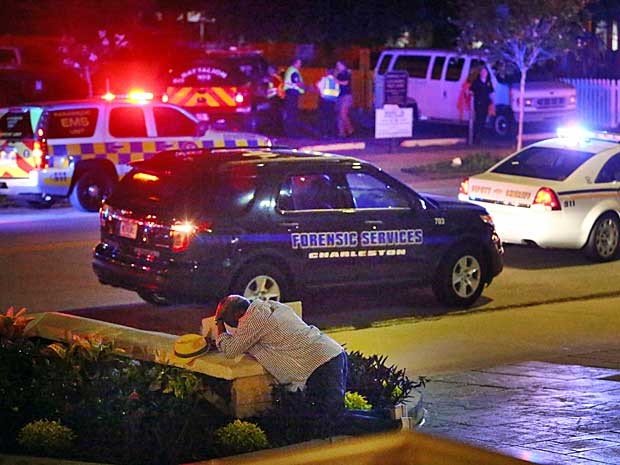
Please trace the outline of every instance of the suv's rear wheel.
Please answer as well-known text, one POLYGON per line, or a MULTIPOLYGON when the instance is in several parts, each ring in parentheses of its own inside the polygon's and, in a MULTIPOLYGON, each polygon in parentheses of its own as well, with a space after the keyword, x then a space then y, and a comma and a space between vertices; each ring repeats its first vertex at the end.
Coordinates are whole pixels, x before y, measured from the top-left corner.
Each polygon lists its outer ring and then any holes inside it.
POLYGON ((474 248, 462 247, 449 252, 443 260, 436 273, 432 286, 437 299, 444 304, 457 307, 466 307, 471 305, 478 299, 482 292, 484 287, 484 278, 485 274, 484 261, 480 252, 474 248))
POLYGON ((615 214, 607 213, 598 218, 591 230, 589 238, 585 250, 586 254, 590 259, 601 262, 610 261, 617 257, 620 247, 620 222, 615 214))
POLYGON ((160 293, 154 291, 146 290, 140 290, 136 293, 145 301, 151 304, 159 306, 166 306, 170 305, 170 300, 164 295, 160 293))
POLYGON ((81 174, 74 186, 70 196, 70 202, 75 208, 82 211, 93 212, 98 211, 102 202, 111 192, 114 182, 108 174, 101 172, 96 172, 93 170, 88 170, 81 174))
POLYGON ((282 301, 286 298, 290 298, 290 284, 285 274, 272 265, 266 264, 255 264, 246 267, 235 280, 231 289, 231 292, 241 295, 251 300, 267 300, 282 301))
POLYGON ((492 124, 493 132, 497 137, 503 138, 507 138, 513 136, 515 131, 515 121, 514 116, 510 110, 504 109, 500 109, 492 120, 492 124))

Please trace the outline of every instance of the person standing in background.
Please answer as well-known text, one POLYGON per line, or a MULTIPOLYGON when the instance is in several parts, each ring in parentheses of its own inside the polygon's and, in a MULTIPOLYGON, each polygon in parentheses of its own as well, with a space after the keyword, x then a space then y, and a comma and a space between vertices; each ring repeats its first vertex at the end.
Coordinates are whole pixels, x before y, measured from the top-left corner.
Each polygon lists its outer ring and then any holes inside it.
POLYGON ((284 79, 285 102, 284 107, 284 129, 287 136, 294 137, 300 135, 301 129, 301 125, 299 119, 299 97, 305 93, 305 88, 300 71, 303 61, 299 58, 295 58, 285 72, 284 79))
POLYGON ((336 131, 336 104, 340 91, 340 87, 338 82, 334 75, 334 69, 327 69, 326 73, 316 85, 320 95, 319 108, 319 116, 320 120, 319 124, 322 137, 330 137, 335 135, 336 131))
POLYGON ((339 60, 336 64, 336 78, 340 87, 340 91, 337 103, 338 133, 340 137, 346 137, 353 134, 354 130, 349 114, 353 102, 351 88, 351 72, 343 61, 339 60))
POLYGON ((473 82, 470 87, 470 91, 473 95, 474 125, 473 143, 477 144, 481 143, 486 123, 487 118, 489 114, 494 114, 493 99, 494 88, 486 68, 482 67, 477 78, 473 82))

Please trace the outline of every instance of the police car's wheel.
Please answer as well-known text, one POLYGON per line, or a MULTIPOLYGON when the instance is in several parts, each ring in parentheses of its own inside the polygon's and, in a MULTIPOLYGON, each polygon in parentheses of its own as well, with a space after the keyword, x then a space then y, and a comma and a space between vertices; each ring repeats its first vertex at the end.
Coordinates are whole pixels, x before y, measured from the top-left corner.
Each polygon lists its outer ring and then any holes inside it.
POLYGON ((479 252, 474 249, 462 248, 450 252, 444 259, 438 270, 433 283, 433 290, 438 300, 444 304, 451 306, 462 307, 469 306, 475 302, 481 294, 484 287, 484 262, 479 252))
POLYGON ((233 285, 232 292, 239 294, 251 300, 266 300, 283 301, 284 297, 288 295, 288 281, 285 275, 273 266, 267 265, 256 265, 250 266, 243 270, 233 285))
POLYGON ((612 260, 616 258, 618 254, 620 242, 620 223, 617 216, 613 214, 606 214, 597 219, 590 233, 590 237, 586 246, 586 255, 593 260, 603 262, 612 260))
POLYGON ((107 174, 90 171, 85 171, 78 179, 74 186, 70 196, 70 202, 77 210, 92 212, 98 211, 104 198, 110 194, 113 186, 113 182, 107 174))
POLYGON ((170 305, 169 299, 164 295, 153 291, 141 290, 142 291, 137 291, 138 295, 145 301, 151 304, 159 306, 166 306, 170 305))

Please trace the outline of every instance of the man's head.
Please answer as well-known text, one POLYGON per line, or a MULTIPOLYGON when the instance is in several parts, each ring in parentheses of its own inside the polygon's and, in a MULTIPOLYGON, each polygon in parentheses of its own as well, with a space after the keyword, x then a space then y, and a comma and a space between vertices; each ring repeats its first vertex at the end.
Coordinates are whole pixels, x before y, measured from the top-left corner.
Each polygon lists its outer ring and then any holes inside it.
POLYGON ((291 63, 292 66, 298 69, 301 68, 302 64, 302 60, 299 58, 294 58, 292 62, 291 63))
POLYGON ((341 72, 347 69, 345 62, 341 60, 340 60, 336 62, 336 70, 337 72, 341 72))
POLYGON ((488 70, 484 67, 483 66, 480 70, 480 79, 484 82, 486 82, 488 75, 488 70))
POLYGON ((239 319, 244 315, 250 305, 250 301, 247 299, 239 295, 229 295, 220 301, 216 310, 216 320, 220 319, 229 326, 233 327, 237 327, 239 319))

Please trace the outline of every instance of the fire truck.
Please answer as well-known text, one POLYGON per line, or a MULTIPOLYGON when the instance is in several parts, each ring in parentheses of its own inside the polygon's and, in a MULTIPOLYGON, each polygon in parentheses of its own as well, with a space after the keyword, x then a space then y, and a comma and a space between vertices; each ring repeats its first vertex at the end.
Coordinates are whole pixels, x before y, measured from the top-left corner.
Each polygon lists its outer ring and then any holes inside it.
POLYGON ((215 124, 222 124, 231 129, 257 130, 269 109, 269 101, 267 97, 267 63, 260 51, 243 49, 233 47, 229 49, 205 50, 195 51, 180 58, 174 66, 169 69, 164 101, 180 106, 194 114, 201 120, 208 120, 215 124))

